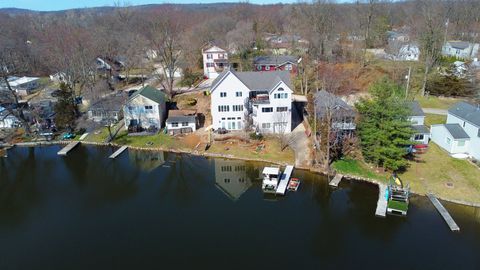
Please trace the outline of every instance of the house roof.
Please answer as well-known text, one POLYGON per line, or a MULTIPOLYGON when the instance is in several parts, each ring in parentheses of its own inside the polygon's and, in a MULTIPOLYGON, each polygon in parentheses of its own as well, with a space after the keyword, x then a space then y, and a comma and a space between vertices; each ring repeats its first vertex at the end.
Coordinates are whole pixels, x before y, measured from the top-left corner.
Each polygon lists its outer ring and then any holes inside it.
POLYGON ((418 101, 412 101, 407 103, 409 108, 412 110, 412 115, 410 116, 425 116, 425 114, 420 106, 420 105, 418 101))
POLYGON ((456 124, 444 124, 444 126, 447 130, 452 136, 455 140, 460 139, 470 139, 470 137, 468 135, 458 123, 454 123, 456 124))
POLYGON ((181 116, 196 115, 196 110, 169 110, 168 115, 169 117, 176 116, 181 116))
POLYGON ((179 122, 187 122, 192 123, 196 122, 196 116, 192 115, 176 115, 174 116, 169 116, 167 120, 166 119, 166 123, 179 122))
POLYGON ((165 94, 161 91, 149 85, 148 85, 133 94, 130 99, 131 100, 135 98, 139 95, 140 95, 149 99, 159 104, 160 104, 166 101, 166 97, 165 94))
POLYGON ((259 56, 254 58, 254 64, 259 65, 273 65, 280 66, 288 62, 293 64, 297 64, 299 58, 295 56, 286 55, 286 56, 281 55, 279 56, 259 56))
POLYGON ((468 48, 470 44, 469 42, 461 41, 448 41, 448 43, 449 43, 451 47, 458 49, 463 49, 461 50, 468 48))
POLYGON ((279 174, 280 171, 278 167, 265 167, 262 173, 263 174, 279 175, 279 174))
POLYGON ((428 128, 426 126, 422 125, 413 125, 412 127, 415 132, 415 133, 420 134, 429 134, 430 132, 428 128))
POLYGON ((455 104, 448 110, 448 113, 465 120, 478 127, 480 127, 480 104, 476 105, 473 105, 469 103, 465 102, 459 102, 455 104))
POLYGON ((290 77, 290 73, 287 71, 258 72, 236 72, 233 70, 224 70, 212 83, 212 91, 216 88, 221 81, 230 73, 237 77, 241 82, 251 90, 270 90, 280 82, 284 82, 288 87, 292 88, 292 85, 290 77))
POLYGON ((96 102, 90 106, 89 111, 96 110, 97 110, 120 111, 125 102, 126 98, 126 97, 123 93, 119 93, 108 97, 106 97, 96 102))
POLYGON ((20 78, 16 77, 11 77, 12 79, 10 80, 9 78, 9 83, 11 87, 17 87, 17 86, 25 84, 30 82, 35 81, 39 79, 38 77, 25 77, 25 76, 20 78))
POLYGON ((315 94, 315 109, 318 116, 322 117, 326 114, 327 108, 333 108, 337 112, 339 112, 334 114, 342 113, 341 117, 342 116, 354 116, 355 112, 352 107, 348 105, 345 101, 335 95, 324 90, 321 90, 315 94))
POLYGON ((223 49, 217 46, 211 46, 209 47, 202 52, 206 53, 221 52, 225 53, 226 51, 223 49))

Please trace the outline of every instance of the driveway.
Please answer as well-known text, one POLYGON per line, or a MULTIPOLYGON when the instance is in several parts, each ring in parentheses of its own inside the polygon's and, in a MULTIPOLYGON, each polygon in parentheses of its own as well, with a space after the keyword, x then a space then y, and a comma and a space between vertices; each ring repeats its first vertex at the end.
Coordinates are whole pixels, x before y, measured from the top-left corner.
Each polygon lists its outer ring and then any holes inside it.
POLYGON ((430 114, 443 115, 447 115, 448 113, 448 111, 444 109, 428 108, 423 108, 421 109, 425 112, 424 113, 430 114))
POLYGON ((310 145, 310 141, 306 134, 304 125, 301 122, 289 135, 288 144, 293 150, 295 154, 295 167, 303 167, 310 166, 312 158, 311 157, 311 152, 309 147, 310 145))

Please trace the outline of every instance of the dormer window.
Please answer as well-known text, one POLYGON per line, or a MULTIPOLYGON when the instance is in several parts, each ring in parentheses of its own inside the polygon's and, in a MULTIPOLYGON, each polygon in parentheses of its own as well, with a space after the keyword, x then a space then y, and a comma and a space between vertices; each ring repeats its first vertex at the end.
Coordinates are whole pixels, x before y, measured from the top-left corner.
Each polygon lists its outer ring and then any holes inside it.
POLYGON ((284 91, 284 89, 280 87, 280 88, 277 89, 277 91, 284 91))

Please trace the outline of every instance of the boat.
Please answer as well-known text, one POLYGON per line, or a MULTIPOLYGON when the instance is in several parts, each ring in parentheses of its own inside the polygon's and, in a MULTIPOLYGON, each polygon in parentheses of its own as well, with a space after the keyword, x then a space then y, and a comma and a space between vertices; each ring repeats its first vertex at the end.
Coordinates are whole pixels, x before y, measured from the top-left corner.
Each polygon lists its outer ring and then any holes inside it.
POLYGON ((409 185, 404 186, 403 182, 396 174, 392 174, 389 183, 386 194, 387 200, 387 213, 390 214, 397 215, 406 216, 407 214, 409 203, 409 198, 410 190, 409 185))
POLYGON ((265 167, 262 173, 263 177, 262 186, 262 190, 266 193, 275 193, 277 189, 280 175, 281 175, 280 168, 276 167, 265 167))
POLYGON ((299 187, 300 183, 300 179, 296 178, 291 178, 289 183, 288 186, 288 190, 291 191, 297 191, 299 187))

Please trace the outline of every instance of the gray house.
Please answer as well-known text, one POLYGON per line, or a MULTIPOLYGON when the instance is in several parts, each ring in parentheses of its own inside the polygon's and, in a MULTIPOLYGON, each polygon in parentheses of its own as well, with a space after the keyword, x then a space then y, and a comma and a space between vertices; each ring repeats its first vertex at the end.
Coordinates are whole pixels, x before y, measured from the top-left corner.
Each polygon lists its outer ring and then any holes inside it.
POLYGON ((125 125, 129 130, 134 132, 141 131, 145 129, 155 130, 159 130, 164 124, 167 113, 166 106, 166 97, 163 92, 151 86, 146 86, 133 94, 127 101, 123 109, 125 125))
POLYGON ((448 111, 446 124, 432 125, 431 130, 432 136, 432 140, 451 154, 463 154, 474 158, 480 161, 480 104, 475 105, 465 102, 459 102, 452 106, 448 111))
POLYGON ((322 119, 327 117, 328 113, 333 116, 332 127, 339 130, 344 132, 349 131, 354 131, 356 128, 355 120, 356 114, 355 110, 343 100, 335 95, 324 90, 321 90, 315 94, 315 112, 318 119, 322 119))
POLYGON ((442 48, 442 55, 447 56, 451 56, 462 59, 471 59, 477 57, 479 49, 479 44, 477 43, 473 43, 462 41, 447 41, 442 48))
POLYGON ((126 100, 126 96, 122 93, 119 93, 114 95, 104 98, 96 102, 88 109, 87 114, 89 119, 95 122, 109 123, 116 122, 120 121, 123 117, 123 106, 126 100))
POLYGON ((430 132, 426 126, 424 125, 425 119, 425 114, 421 108, 418 102, 419 101, 413 101, 407 103, 412 112, 410 116, 410 120, 412 124, 412 127, 415 133, 412 137, 412 140, 420 144, 422 144, 427 145, 429 141, 430 137, 430 132))

